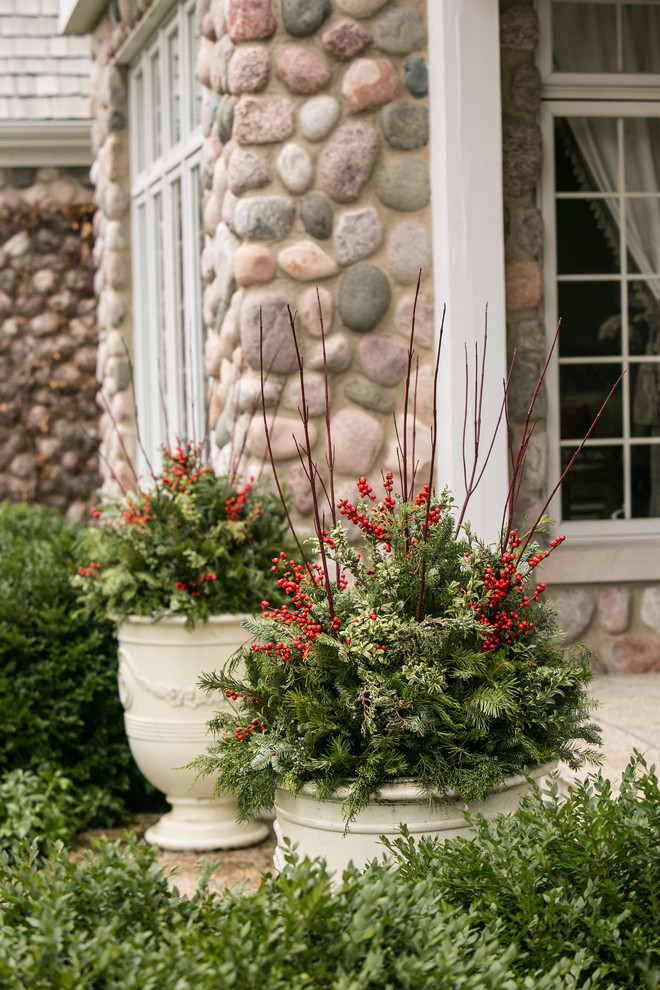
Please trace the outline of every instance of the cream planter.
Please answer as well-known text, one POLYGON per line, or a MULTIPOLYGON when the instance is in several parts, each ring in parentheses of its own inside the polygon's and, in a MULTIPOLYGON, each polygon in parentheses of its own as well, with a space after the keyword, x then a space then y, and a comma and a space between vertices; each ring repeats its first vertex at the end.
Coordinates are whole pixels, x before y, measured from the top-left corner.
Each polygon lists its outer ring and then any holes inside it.
MULTIPOLYGON (((307 785, 295 796, 281 789, 277 789, 275 802, 277 846, 274 857, 275 870, 280 873, 284 866, 282 842, 285 837, 298 845, 298 855, 325 858, 329 871, 340 877, 350 860, 361 869, 375 857, 382 858, 387 851, 378 838, 382 835, 395 839, 400 835, 400 823, 405 823, 411 835, 416 839, 427 836, 445 839, 461 836, 469 839, 471 830, 461 813, 466 804, 459 799, 431 808, 425 794, 411 781, 402 781, 382 788, 380 796, 359 813, 345 836, 341 804, 348 791, 340 789, 328 799, 317 799, 312 785, 307 785)), ((512 776, 482 801, 467 804, 470 814, 481 813, 491 821, 499 814, 514 811, 529 788, 526 777, 512 776)), ((549 763, 533 769, 529 776, 538 781, 548 775, 557 763, 549 763)))
POLYGON ((188 631, 182 618, 164 618, 154 623, 148 618, 131 616, 118 627, 119 694, 124 710, 125 728, 133 758, 146 778, 165 795, 173 809, 145 832, 147 841, 166 849, 208 850, 248 846, 260 842, 268 835, 267 826, 258 822, 236 824, 236 802, 230 793, 212 800, 214 779, 209 777, 195 781, 193 771, 180 769, 205 751, 209 741, 206 724, 216 712, 229 704, 224 697, 206 693, 196 686, 201 673, 221 668, 247 637, 239 615, 218 615, 188 631))

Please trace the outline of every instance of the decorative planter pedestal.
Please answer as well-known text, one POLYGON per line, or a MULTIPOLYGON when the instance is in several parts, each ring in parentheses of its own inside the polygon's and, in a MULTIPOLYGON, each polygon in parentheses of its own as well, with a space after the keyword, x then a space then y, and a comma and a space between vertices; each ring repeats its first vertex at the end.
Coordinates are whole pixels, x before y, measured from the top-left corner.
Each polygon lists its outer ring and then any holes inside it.
MULTIPOLYGON (((361 869, 374 858, 382 858, 387 851, 379 840, 381 834, 393 839, 400 835, 400 823, 405 823, 411 835, 417 839, 423 836, 445 839, 461 836, 469 839, 471 831, 461 812, 466 805, 471 814, 481 813, 491 821, 499 814, 514 811, 529 788, 527 778, 513 775, 482 801, 468 803, 458 798, 433 807, 429 806, 427 797, 412 780, 402 781, 382 788, 381 794, 356 816, 346 836, 341 806, 348 790, 340 789, 327 799, 318 799, 312 786, 306 784, 296 796, 278 788, 275 800, 275 830, 278 841, 274 856, 275 870, 280 873, 284 866, 282 842, 285 837, 298 845, 297 853, 302 857, 324 857, 330 870, 340 878, 350 860, 361 869)), ((548 775, 557 763, 548 763, 533 769, 528 776, 537 781, 548 775)))
POLYGON ((131 616, 118 627, 119 694, 124 710, 125 727, 132 755, 144 776, 164 795, 173 808, 145 833, 147 841, 166 849, 183 850, 208 850, 248 846, 263 841, 269 829, 260 822, 235 823, 236 803, 230 793, 212 800, 213 777, 196 780, 193 771, 180 769, 204 752, 209 742, 206 725, 216 712, 229 704, 223 696, 209 695, 196 686, 201 673, 221 668, 247 637, 239 615, 218 615, 188 631, 183 617, 164 618, 154 623, 148 618, 131 616))

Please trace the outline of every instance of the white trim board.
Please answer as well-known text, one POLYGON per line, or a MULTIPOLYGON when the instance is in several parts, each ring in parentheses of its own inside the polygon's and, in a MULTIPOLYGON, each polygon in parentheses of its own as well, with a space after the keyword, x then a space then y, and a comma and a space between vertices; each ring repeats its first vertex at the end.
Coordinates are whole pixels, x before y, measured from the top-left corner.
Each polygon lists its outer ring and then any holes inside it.
POLYGON ((91 144, 91 121, 40 121, 4 122, 0 121, 0 167, 31 166, 90 166, 93 160, 91 144))

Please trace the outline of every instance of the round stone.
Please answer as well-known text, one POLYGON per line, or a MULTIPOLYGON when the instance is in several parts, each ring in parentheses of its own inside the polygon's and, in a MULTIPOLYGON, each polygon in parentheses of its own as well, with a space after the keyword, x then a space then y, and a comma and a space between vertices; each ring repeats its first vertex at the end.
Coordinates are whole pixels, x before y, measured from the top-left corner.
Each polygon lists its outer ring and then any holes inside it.
POLYGON ((276 22, 272 12, 270 0, 228 0, 226 14, 227 34, 232 42, 256 40, 269 37, 275 30, 276 22))
POLYGON ((429 139, 429 122, 428 109, 425 105, 412 103, 408 100, 399 100, 391 103, 381 109, 379 116, 379 124, 389 145, 397 149, 404 150, 410 150, 425 146, 429 139))
POLYGON ((309 356, 309 364, 312 369, 322 371, 325 366, 329 372, 340 373, 344 371, 351 365, 352 353, 351 345, 346 335, 338 333, 330 336, 325 342, 325 358, 321 341, 309 356))
POLYGON ((369 473, 383 444, 384 434, 383 428, 379 420, 354 405, 338 411, 332 419, 331 426, 332 438, 335 449, 335 458, 334 467, 337 472, 355 477, 369 473))
POLYGON ((357 353, 359 365, 364 375, 379 386, 393 386, 402 381, 406 374, 408 361, 408 348, 401 340, 382 335, 370 335, 359 342, 357 353))
POLYGON ((296 210, 294 202, 289 198, 281 196, 260 196, 240 200, 236 203, 233 220, 236 233, 241 237, 262 240, 278 240, 284 238, 290 233, 294 223, 296 210))
POLYGON ((281 268, 290 276, 301 281, 308 281, 328 277, 337 273, 337 263, 321 249, 319 245, 311 241, 300 241, 280 251, 278 258, 278 262, 281 268))
POLYGON ((232 135, 239 144, 253 144, 276 143, 287 139, 292 135, 295 127, 294 104, 286 97, 259 97, 243 95, 235 106, 232 135))
POLYGON ((328 238, 332 232, 334 215, 332 206, 328 199, 322 194, 317 192, 313 192, 306 195, 300 203, 300 215, 306 232, 317 239, 324 240, 328 238))
POLYGON ((636 635, 626 634, 617 637, 612 646, 611 659, 615 671, 634 674, 660 670, 660 648, 657 643, 636 635))
POLYGON ((369 255, 383 242, 383 223, 377 211, 372 206, 357 210, 347 211, 340 216, 337 222, 334 235, 334 242, 337 259, 341 265, 351 264, 369 255))
POLYGON ((506 50, 513 50, 534 51, 537 45, 539 28, 537 14, 533 7, 519 3, 515 3, 503 8, 500 15, 500 44, 506 50))
POLYGON ((525 251, 537 258, 541 255, 543 243, 543 219, 540 210, 533 206, 521 206, 513 211, 512 226, 512 235, 517 245, 525 251))
POLYGON ((527 113, 538 113, 541 105, 542 85, 541 76, 537 67, 532 62, 522 62, 512 71, 510 86, 510 97, 512 106, 517 110, 527 113))
POLYGON ((415 306, 415 294, 405 295, 397 304, 393 324, 394 329, 409 341, 411 331, 413 312, 415 317, 414 332, 414 347, 421 346, 428 349, 433 346, 435 334, 435 322, 434 307, 432 299, 420 293, 415 306))
POLYGON ((281 53, 276 63, 275 70, 278 77, 292 93, 304 95, 313 94, 327 86, 332 76, 332 66, 326 57, 311 49, 303 46, 290 46, 281 53))
POLYGON ((377 107, 389 102, 397 93, 399 84, 397 75, 391 62, 387 59, 372 59, 362 58, 353 61, 344 76, 342 83, 342 92, 348 103, 351 111, 356 112, 377 107))
POLYGON ((397 224, 390 235, 387 248, 387 256, 390 273, 395 280, 402 284, 415 284, 421 271, 425 274, 431 262, 431 248, 428 230, 424 224, 411 220, 397 224))
POLYGON ((337 58, 343 60, 351 58, 369 44, 371 40, 370 33, 354 21, 343 20, 337 23, 322 33, 321 40, 323 46, 337 58))
POLYGON ((535 122, 504 115, 502 137, 503 145, 503 186, 505 195, 518 198, 535 189, 540 178, 542 163, 542 140, 540 128, 535 122))
POLYGON ((276 270, 276 263, 271 251, 267 246, 260 244, 244 244, 238 247, 234 257, 234 273, 236 281, 239 286, 247 286, 255 284, 268 282, 274 278, 276 270))
POLYGON ((306 191, 312 182, 313 176, 313 163, 308 153, 303 147, 291 141, 283 146, 276 160, 276 167, 281 180, 288 191, 295 194, 300 194, 306 191))
POLYGON ((234 116, 236 104, 236 100, 232 96, 225 94, 219 98, 216 116, 216 124, 218 132, 218 137, 223 144, 229 141, 232 135, 234 123, 234 116))
POLYGON ((396 405, 394 396, 390 392, 384 391, 382 387, 361 378, 350 381, 345 387, 344 391, 347 398, 364 408, 380 413, 390 413, 394 411, 396 405))
POLYGON ((343 12, 351 16, 359 18, 364 18, 369 17, 375 13, 386 4, 389 0, 336 0, 336 6, 343 12))
POLYGON ((378 135, 374 128, 364 121, 351 121, 338 127, 327 143, 322 153, 319 166, 319 177, 322 185, 334 200, 341 203, 353 202, 358 199, 372 171, 378 152, 378 135))
POLYGON ((327 94, 322 94, 305 101, 300 110, 298 119, 303 136, 311 141, 319 141, 324 139, 334 127, 339 119, 341 110, 338 101, 333 97, 327 94))
POLYGON ((300 299, 299 313, 304 329, 312 337, 322 337, 321 322, 323 327, 323 336, 329 334, 331 330, 334 308, 334 299, 330 290, 323 286, 314 286, 305 290, 300 299))
POLYGON ((261 44, 252 46, 242 46, 234 50, 229 61, 227 79, 229 91, 234 94, 259 92, 264 89, 268 81, 270 66, 270 56, 267 48, 261 44))
POLYGON ((534 412, 536 417, 542 419, 546 416, 547 402, 547 395, 544 384, 538 389, 538 366, 516 361, 511 372, 507 394, 507 402, 510 422, 521 423, 525 422, 531 403, 536 393, 534 404, 534 412))
POLYGON ((596 604, 590 593, 584 590, 575 588, 575 589, 555 591, 551 597, 556 610, 559 626, 564 634, 564 645, 574 642, 586 632, 596 608, 596 604))
POLYGON ((428 96, 428 70, 424 58, 420 56, 410 56, 404 63, 404 82, 410 93, 416 98, 422 98, 428 96))
POLYGON ((288 33, 295 37, 303 37, 313 34, 321 25, 329 15, 332 9, 331 0, 282 0, 281 9, 283 24, 288 33))
POLYGON ((244 300, 240 314, 240 338, 244 358, 250 367, 259 371, 261 366, 260 359, 260 322, 263 329, 263 353, 264 373, 272 372, 286 374, 291 372, 296 365, 296 356, 288 309, 290 300, 278 292, 254 292, 244 300))
POLYGON ((534 261, 512 261, 505 266, 505 281, 506 303, 507 311, 518 311, 537 308, 541 303, 543 295, 543 281, 541 265, 534 261))
POLYGON ((421 209, 428 204, 430 197, 430 182, 428 164, 419 157, 403 156, 389 157, 379 172, 376 184, 376 194, 384 205, 399 211, 412 212, 421 209))
MULTIPOLYGON (((269 428, 270 450, 275 460, 284 460, 297 457, 300 446, 306 444, 305 430, 300 418, 287 416, 276 413, 269 417, 269 428)), ((256 416, 248 426, 246 437, 246 447, 248 452, 257 457, 266 458, 269 454, 262 418, 256 416)), ((317 438, 317 429, 313 423, 308 423, 309 442, 313 446, 317 438)))
POLYGON ((406 55, 417 49, 425 47, 427 40, 427 34, 422 13, 419 8, 408 5, 392 8, 380 15, 373 25, 373 36, 375 45, 382 51, 395 55, 406 55))
POLYGON ((391 290, 386 274, 379 268, 373 265, 363 264, 352 268, 342 277, 339 286, 337 303, 340 315, 345 325, 350 329, 360 333, 365 333, 373 329, 384 317, 389 307, 391 299, 391 290))
POLYGON ((230 158, 227 168, 227 183, 230 190, 237 196, 242 194, 249 190, 262 188, 270 183, 272 179, 272 174, 267 162, 258 152, 240 149, 236 149, 230 158))
MULTIPOLYGON (((325 376, 320 372, 305 373, 305 401, 310 416, 319 416, 324 414, 326 406, 325 399, 325 376)), ((302 409, 302 389, 299 378, 294 378, 287 387, 285 404, 289 409, 298 410, 302 409)))

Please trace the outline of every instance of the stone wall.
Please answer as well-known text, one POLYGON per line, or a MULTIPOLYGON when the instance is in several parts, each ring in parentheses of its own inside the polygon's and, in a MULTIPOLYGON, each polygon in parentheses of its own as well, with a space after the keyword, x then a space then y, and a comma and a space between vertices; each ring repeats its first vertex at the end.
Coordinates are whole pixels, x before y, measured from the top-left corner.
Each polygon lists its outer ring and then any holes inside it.
POLYGON ((92 192, 86 169, 16 168, 0 170, 0 498, 12 501, 30 500, 44 503, 79 518, 95 499, 100 479, 97 465, 98 421, 95 379, 97 336, 93 285, 92 238, 92 192))
POLYGON ((225 18, 223 3, 212 0, 203 14, 198 70, 204 87, 203 128, 206 141, 203 153, 204 223, 208 243, 203 257, 205 323, 207 327, 206 369, 211 379, 210 409, 216 447, 215 468, 227 471, 237 448, 243 450, 248 471, 256 470, 264 455, 263 425, 252 413, 259 386, 259 310, 263 318, 265 363, 270 366, 267 396, 277 410, 272 429, 274 453, 301 514, 312 509, 294 438, 300 438, 298 376, 287 377, 295 361, 286 307, 298 312, 297 325, 308 377, 310 426, 317 461, 323 464, 326 439, 317 285, 322 308, 332 407, 331 423, 337 482, 353 495, 355 479, 385 466, 397 470, 393 414, 401 414, 414 290, 419 270, 423 269, 423 286, 417 312, 417 349, 420 357, 418 450, 427 452, 433 335, 425 2, 392 5, 385 0, 300 0, 229 2, 225 18))

